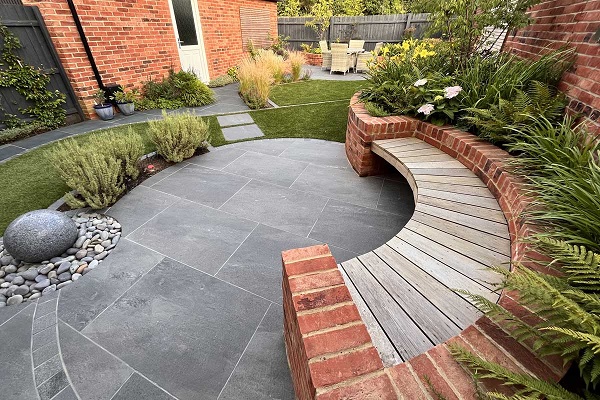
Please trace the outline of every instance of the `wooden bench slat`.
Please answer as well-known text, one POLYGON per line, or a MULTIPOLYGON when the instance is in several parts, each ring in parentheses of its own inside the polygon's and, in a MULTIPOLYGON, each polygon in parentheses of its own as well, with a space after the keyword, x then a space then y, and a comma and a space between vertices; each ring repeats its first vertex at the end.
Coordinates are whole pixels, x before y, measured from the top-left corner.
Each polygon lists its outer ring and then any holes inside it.
MULTIPOLYGON (((377 145, 384 148, 395 147, 402 147, 417 144, 421 144, 426 143, 419 139, 412 137, 406 137, 401 140, 395 139, 388 139, 378 140, 374 142, 378 144, 377 145)), ((429 146, 432 147, 434 146, 429 146)))
POLYGON ((433 344, 414 323, 400 306, 386 293, 384 289, 368 272, 359 260, 355 258, 341 264, 343 268, 365 301, 374 316, 385 332, 403 360, 407 360, 428 350, 433 344))
POLYGON ((482 296, 495 303, 498 299, 498 295, 492 292, 492 288, 484 286, 482 282, 476 281, 469 277, 449 267, 445 264, 431 256, 422 250, 396 237, 387 242, 387 245, 403 256, 408 260, 442 283, 450 289, 461 288, 482 296))
POLYGON ((434 216, 417 211, 416 211, 410 219, 435 228, 439 230, 461 238, 468 241, 479 244, 481 246, 505 255, 506 256, 510 257, 510 240, 486 233, 479 230, 434 216))
POLYGON ((456 177, 477 177, 471 171, 465 168, 427 168, 416 167, 409 169, 413 176, 426 175, 441 176, 456 177))
POLYGON ((435 175, 423 175, 413 174, 414 178, 419 182, 447 183, 452 184, 459 184, 464 186, 468 186, 477 187, 488 188, 474 173, 472 177, 459 177, 457 176, 447 177, 435 175))
POLYGON ((430 238, 444 246, 453 249, 460 249, 460 252, 486 266, 500 266, 509 267, 510 257, 505 255, 483 247, 476 243, 465 240, 424 224, 411 220, 404 228, 425 237, 430 238))
POLYGON ((419 195, 418 201, 429 205, 465 214, 499 223, 507 223, 504 214, 500 211, 461 203, 457 203, 452 201, 428 196, 423 195, 419 195))
POLYGON ((477 206, 483 208, 500 211, 501 210, 495 198, 491 197, 472 196, 467 194, 457 193, 453 193, 445 191, 427 188, 423 188, 419 187, 418 194, 421 195, 453 201, 459 203, 477 206))
POLYGON ((405 164, 409 162, 411 163, 426 162, 456 161, 456 160, 444 153, 415 155, 411 152, 407 153, 403 152, 401 157, 401 161, 405 164))
POLYGON ((436 238, 426 237, 407 229, 404 229, 396 236, 415 247, 422 249, 426 253, 464 275, 485 285, 487 283, 498 283, 502 280, 501 276, 488 268, 492 265, 485 265, 465 255, 467 249, 458 247, 454 248, 449 248, 435 241, 436 238))
POLYGON ((510 239, 506 224, 503 224, 472 216, 421 203, 418 203, 414 209, 423 213, 438 217, 485 232, 492 234, 501 238, 510 239))
POLYGON ((401 276, 413 286, 429 301, 433 304, 449 318, 462 329, 473 323, 481 314, 479 310, 463 298, 404 257, 389 246, 385 245, 373 251, 378 256, 392 269, 401 276))
POLYGON ((409 162, 403 163, 407 168, 412 169, 412 168, 419 169, 428 169, 435 168, 440 169, 451 168, 455 168, 459 169, 465 167, 458 161, 454 160, 452 161, 443 161, 421 162, 409 162))
POLYGON ((409 147, 411 148, 406 148, 401 151, 403 151, 402 155, 413 157, 413 156, 430 155, 436 155, 441 154, 439 150, 430 146, 429 148, 423 148, 419 147, 413 148, 413 146, 409 147))
POLYGON ((461 328, 453 322, 445 315, 431 302, 392 269, 385 262, 372 252, 370 252, 358 257, 364 266, 386 291, 402 308, 431 341, 435 343, 443 342, 461 332, 461 328))
POLYGON ((368 330, 373 344, 377 349, 380 356, 385 366, 392 366, 402 362, 403 360, 376 319, 360 294, 343 268, 339 265, 338 267, 344 279, 346 285, 350 293, 362 319, 368 330))
POLYGON ((456 193, 482 197, 495 199, 487 187, 477 187, 465 185, 453 182, 440 183, 436 182, 429 182, 420 180, 418 184, 419 188, 429 189, 443 191, 451 193, 456 193))

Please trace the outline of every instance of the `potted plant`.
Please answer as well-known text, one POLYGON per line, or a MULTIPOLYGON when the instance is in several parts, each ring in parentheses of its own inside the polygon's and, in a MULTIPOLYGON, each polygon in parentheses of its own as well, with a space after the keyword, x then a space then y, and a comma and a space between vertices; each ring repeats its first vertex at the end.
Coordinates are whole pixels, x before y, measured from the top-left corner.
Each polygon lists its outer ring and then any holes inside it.
POLYGON ((115 100, 120 111, 123 115, 128 116, 133 114, 135 110, 135 101, 138 97, 138 93, 136 90, 132 90, 128 91, 122 90, 123 91, 118 91, 114 93, 113 99, 115 100))
POLYGON ((111 103, 106 102, 105 91, 101 89, 99 89, 94 96, 94 100, 95 104, 94 107, 95 111, 100 118, 105 121, 110 120, 114 118, 114 111, 113 107, 111 103))

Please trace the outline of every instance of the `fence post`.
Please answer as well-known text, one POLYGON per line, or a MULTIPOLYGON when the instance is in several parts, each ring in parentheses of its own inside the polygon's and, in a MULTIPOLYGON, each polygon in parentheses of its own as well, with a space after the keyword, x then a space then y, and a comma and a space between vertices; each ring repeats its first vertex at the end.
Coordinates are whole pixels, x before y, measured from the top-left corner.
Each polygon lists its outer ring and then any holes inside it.
POLYGON ((331 41, 331 37, 332 29, 334 25, 334 16, 330 17, 330 21, 328 30, 327 35, 327 40, 329 44, 331 41))
POLYGON ((407 17, 407 20, 405 30, 406 30, 411 27, 410 26, 412 21, 412 15, 414 14, 410 13, 409 13, 407 17))

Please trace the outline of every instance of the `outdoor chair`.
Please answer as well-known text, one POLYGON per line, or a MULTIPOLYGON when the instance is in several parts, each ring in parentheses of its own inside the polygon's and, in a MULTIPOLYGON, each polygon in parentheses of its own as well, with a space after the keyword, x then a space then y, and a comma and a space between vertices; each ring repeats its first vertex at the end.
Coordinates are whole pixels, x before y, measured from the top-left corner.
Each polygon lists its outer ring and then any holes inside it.
POLYGON ((363 49, 364 47, 365 41, 363 40, 350 40, 349 42, 349 46, 347 46, 351 49, 363 49))
POLYGON ((365 52, 357 55, 356 65, 355 70, 355 72, 362 71, 367 71, 368 69, 368 61, 374 58, 374 57, 373 53, 369 52, 365 52))
POLYGON ((331 64, 330 74, 333 72, 343 72, 345 75, 353 66, 353 57, 347 54, 348 44, 332 43, 331 46, 332 63, 331 64))
POLYGON ((322 55, 322 69, 326 70, 331 68, 332 57, 331 52, 328 48, 327 41, 323 41, 325 40, 319 42, 320 47, 322 55))

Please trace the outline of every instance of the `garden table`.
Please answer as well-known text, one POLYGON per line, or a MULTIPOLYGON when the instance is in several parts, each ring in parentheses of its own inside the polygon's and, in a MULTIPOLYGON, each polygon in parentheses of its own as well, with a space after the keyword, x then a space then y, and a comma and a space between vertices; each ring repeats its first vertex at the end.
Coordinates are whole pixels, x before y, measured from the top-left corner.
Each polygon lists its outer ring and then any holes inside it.
POLYGON ((351 56, 352 56, 352 67, 355 73, 356 73, 357 59, 358 54, 363 53, 365 50, 362 48, 348 48, 347 50, 347 54, 351 56))

